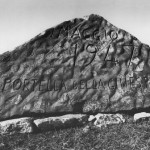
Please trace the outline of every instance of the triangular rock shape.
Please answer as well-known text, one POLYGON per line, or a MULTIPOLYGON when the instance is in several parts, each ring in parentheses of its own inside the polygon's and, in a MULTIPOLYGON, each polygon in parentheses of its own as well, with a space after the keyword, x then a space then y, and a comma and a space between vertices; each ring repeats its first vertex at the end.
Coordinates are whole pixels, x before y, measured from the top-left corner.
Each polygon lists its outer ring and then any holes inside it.
POLYGON ((64 22, 56 26, 45 31, 21 46, 17 47, 14 51, 5 53, 0 56, 0 106, 0 120, 11 118, 17 116, 22 117, 28 115, 45 115, 75 113, 102 113, 124 111, 141 108, 145 108, 150 106, 150 89, 149 85, 150 79, 150 63, 149 54, 150 50, 149 46, 142 43, 136 38, 127 32, 116 27, 100 16, 91 14, 87 19, 78 18, 64 22))

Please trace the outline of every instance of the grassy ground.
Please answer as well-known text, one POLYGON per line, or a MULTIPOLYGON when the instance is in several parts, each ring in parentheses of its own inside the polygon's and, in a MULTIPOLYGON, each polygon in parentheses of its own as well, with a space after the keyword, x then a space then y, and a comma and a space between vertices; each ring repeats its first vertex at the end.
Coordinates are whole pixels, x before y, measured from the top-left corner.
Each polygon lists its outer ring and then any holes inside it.
POLYGON ((91 126, 90 128, 86 127, 79 127, 73 128, 54 131, 44 132, 46 133, 26 134, 20 134, 8 136, 1 136, 0 139, 0 150, 150 150, 150 121, 144 121, 141 123, 135 123, 129 122, 124 124, 114 125, 109 126, 106 128, 99 129, 91 126))

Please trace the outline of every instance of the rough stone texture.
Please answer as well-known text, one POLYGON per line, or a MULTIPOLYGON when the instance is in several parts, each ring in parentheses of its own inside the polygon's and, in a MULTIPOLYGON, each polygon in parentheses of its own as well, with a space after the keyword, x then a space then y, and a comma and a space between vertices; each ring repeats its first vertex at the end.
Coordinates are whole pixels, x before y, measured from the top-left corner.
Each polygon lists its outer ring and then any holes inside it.
POLYGON ((16 116, 24 116, 27 114, 41 114, 64 113, 114 112, 141 108, 150 107, 150 94, 149 90, 150 76, 150 50, 149 46, 142 43, 136 38, 127 32, 114 26, 102 17, 95 15, 91 15, 86 19, 79 18, 64 22, 56 26, 45 31, 21 46, 17 47, 14 51, 5 53, 0 56, 0 120, 7 119, 16 116))
POLYGON ((150 118, 150 113, 142 112, 140 113, 138 113, 134 115, 134 121, 136 122, 142 120, 140 119, 150 118))
POLYGON ((32 133, 34 130, 33 122, 31 118, 27 117, 26 118, 22 118, 9 120, 0 122, 0 134, 7 134, 22 133, 32 133))
POLYGON ((66 115, 57 117, 52 117, 40 119, 34 120, 34 122, 37 127, 40 131, 46 131, 50 130, 59 129, 70 127, 72 127, 84 125, 88 122, 88 117, 87 115, 79 114, 70 114, 66 115))
POLYGON ((88 120, 89 121, 93 121, 94 119, 94 125, 101 128, 102 126, 106 127, 108 125, 115 124, 124 123, 125 121, 124 117, 120 114, 98 114, 94 116, 92 115, 91 114, 88 120))

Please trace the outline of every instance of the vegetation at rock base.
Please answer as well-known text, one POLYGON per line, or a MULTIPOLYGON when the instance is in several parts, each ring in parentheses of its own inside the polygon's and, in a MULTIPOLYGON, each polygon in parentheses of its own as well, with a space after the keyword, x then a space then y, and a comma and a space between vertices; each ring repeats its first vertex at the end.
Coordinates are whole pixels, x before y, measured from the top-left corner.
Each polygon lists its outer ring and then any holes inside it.
POLYGON ((123 124, 115 125, 111 125, 106 128, 102 128, 100 129, 92 126, 92 125, 81 127, 72 128, 60 130, 51 131, 42 133, 28 134, 18 134, 14 135, 0 136, 0 150, 149 150, 150 148, 150 122, 149 120, 145 120, 143 121, 138 123, 134 123, 131 121, 129 121, 123 124))

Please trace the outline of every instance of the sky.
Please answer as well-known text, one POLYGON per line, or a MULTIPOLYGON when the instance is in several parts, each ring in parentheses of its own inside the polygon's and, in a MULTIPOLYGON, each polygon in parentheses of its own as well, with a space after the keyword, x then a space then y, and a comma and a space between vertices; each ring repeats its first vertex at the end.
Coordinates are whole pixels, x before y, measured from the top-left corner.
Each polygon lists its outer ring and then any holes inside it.
POLYGON ((78 17, 83 17, 92 14, 97 14, 103 17, 111 23, 118 27, 127 31, 136 37, 142 42, 146 44, 150 45, 150 0, 0 0, 0 54, 1 54, 7 51, 12 51, 16 47, 28 41, 35 36, 40 33, 47 29, 52 27, 64 21, 72 19, 78 17))

